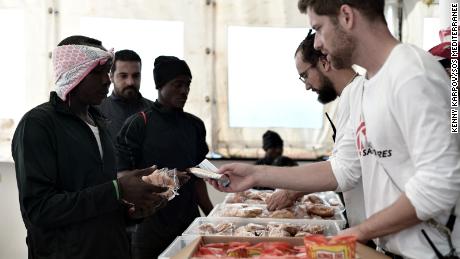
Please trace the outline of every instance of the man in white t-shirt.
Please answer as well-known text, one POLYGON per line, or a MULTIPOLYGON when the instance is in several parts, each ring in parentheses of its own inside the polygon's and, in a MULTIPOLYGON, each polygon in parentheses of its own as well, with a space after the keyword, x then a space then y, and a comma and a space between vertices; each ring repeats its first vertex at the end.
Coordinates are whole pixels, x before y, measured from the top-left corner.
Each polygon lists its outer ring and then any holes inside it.
MULTIPOLYGON (((373 238, 386 251, 405 258, 438 258, 422 232, 424 230, 436 248, 444 255, 452 251, 444 234, 438 230, 448 221, 452 208, 456 208, 455 215, 459 215, 460 177, 460 144, 454 134, 450 134, 450 93, 448 87, 441 87, 449 83, 447 75, 430 54, 414 46, 402 44, 393 37, 388 29, 384 16, 384 0, 367 1, 363 0, 336 1, 332 0, 299 0, 299 9, 308 14, 312 27, 316 30, 315 47, 327 55, 333 66, 338 69, 356 64, 366 69, 368 81, 351 96, 350 117, 342 147, 358 154, 362 171, 342 169, 342 164, 331 162, 331 173, 327 170, 305 171, 298 167, 283 169, 282 179, 278 173, 282 171, 267 167, 251 167, 241 164, 223 165, 219 172, 228 175, 232 183, 227 189, 213 184, 222 191, 240 191, 255 184, 259 185, 310 191, 336 190, 345 191, 355 186, 362 176, 365 205, 367 219, 359 225, 346 230, 342 234, 354 235, 362 242, 373 238), (439 223, 437 229, 426 222, 431 219, 439 223)), ((454 248, 460 249, 460 227, 458 223, 453 225, 452 238, 454 248)))
MULTIPOLYGON (((333 69, 330 63, 324 55, 319 51, 314 49, 314 44, 315 34, 309 33, 307 37, 299 45, 295 53, 295 61, 300 80, 304 83, 307 90, 311 90, 317 93, 319 102, 325 104, 333 101, 340 96, 335 115, 335 124, 333 137, 335 142, 332 155, 328 161, 337 160, 352 170, 360 170, 359 159, 354 153, 341 152, 340 146, 342 145, 345 127, 348 120, 350 107, 349 98, 350 93, 356 85, 363 85, 363 77, 353 70, 352 67, 338 70, 333 69)), ((360 182, 352 189, 343 193, 346 209, 347 219, 350 226, 355 226, 362 222, 365 218, 363 194, 361 179, 360 182)), ((268 210, 282 209, 291 206, 295 201, 307 192, 279 189, 267 200, 268 210)))

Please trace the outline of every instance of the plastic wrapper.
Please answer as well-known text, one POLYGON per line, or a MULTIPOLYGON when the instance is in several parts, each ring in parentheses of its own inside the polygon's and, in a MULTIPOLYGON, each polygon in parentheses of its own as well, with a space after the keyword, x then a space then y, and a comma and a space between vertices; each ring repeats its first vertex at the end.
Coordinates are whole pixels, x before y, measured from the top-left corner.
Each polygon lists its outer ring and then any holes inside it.
POLYGON ((142 180, 146 182, 157 186, 166 187, 169 189, 165 192, 163 194, 168 200, 172 200, 176 195, 179 195, 178 191, 179 187, 180 187, 179 182, 177 175, 177 170, 175 169, 161 168, 163 169, 158 169, 156 170, 151 174, 147 176, 142 176, 142 180))
POLYGON ((287 242, 278 241, 276 242, 260 242, 252 245, 250 242, 239 242, 217 243, 202 244, 195 253, 192 258, 202 259, 211 258, 282 258, 286 259, 291 258, 302 258, 306 259, 305 251, 305 247, 301 246, 294 246, 287 242))
POLYGON ((207 169, 197 168, 190 168, 189 171, 197 177, 205 179, 213 179, 218 181, 221 186, 227 187, 230 183, 230 182, 229 178, 225 175, 216 173, 207 169))
POLYGON ((251 189, 243 192, 232 193, 227 195, 224 201, 224 203, 236 203, 255 204, 266 204, 266 200, 270 197, 273 192, 274 191, 256 190, 251 189))
POLYGON ((338 236, 330 238, 320 235, 313 235, 311 236, 305 236, 304 241, 307 255, 311 259, 335 258, 348 259, 356 259, 356 237, 352 236, 338 236))
POLYGON ((338 194, 334 192, 330 191, 326 192, 321 192, 304 195, 297 203, 311 203, 322 204, 333 207, 335 209, 342 212, 346 209, 345 208, 338 194), (317 199, 319 198, 320 200, 317 199))
MULTIPOLYGON (((167 167, 162 169, 157 169, 151 174, 147 176, 142 176, 142 180, 147 183, 163 187, 167 187, 168 190, 159 194, 165 197, 168 201, 173 199, 178 194, 178 190, 180 186, 179 183, 176 169, 169 170, 167 167)), ((152 206, 137 207, 133 204, 126 201, 123 201, 126 206, 129 207, 131 212, 129 212, 129 216, 135 219, 144 218, 149 216, 153 214, 165 204, 164 200, 162 201, 160 200, 156 203, 152 204, 152 206)))

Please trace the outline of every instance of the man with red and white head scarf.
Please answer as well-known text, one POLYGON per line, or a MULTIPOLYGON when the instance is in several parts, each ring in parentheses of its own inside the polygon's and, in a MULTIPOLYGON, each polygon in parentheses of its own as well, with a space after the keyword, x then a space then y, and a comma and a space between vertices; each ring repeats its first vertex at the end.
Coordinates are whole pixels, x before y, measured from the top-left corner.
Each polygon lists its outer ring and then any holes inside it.
POLYGON ((125 230, 126 224, 126 216, 133 212, 133 208, 128 209, 123 200, 133 204, 138 208, 148 208, 157 204, 165 203, 165 199, 156 193, 166 189, 143 183, 140 179, 142 175, 151 173, 153 169, 136 170, 126 173, 123 177, 116 179, 117 172, 113 145, 105 126, 105 120, 93 106, 100 104, 107 94, 110 82, 108 74, 113 56, 112 52, 105 49, 100 41, 82 36, 72 36, 63 40, 53 52, 56 90, 51 93, 49 101, 34 108, 25 114, 15 132, 12 144, 12 152, 15 164, 21 212, 27 231, 27 242, 30 258, 130 258, 129 245, 125 230))

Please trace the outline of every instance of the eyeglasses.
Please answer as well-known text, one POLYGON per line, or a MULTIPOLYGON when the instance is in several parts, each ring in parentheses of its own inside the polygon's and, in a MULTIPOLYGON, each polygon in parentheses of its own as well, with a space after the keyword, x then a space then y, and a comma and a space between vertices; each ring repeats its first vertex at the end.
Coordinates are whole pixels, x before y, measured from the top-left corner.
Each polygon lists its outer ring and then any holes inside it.
POLYGON ((306 82, 308 78, 308 74, 310 69, 314 67, 312 64, 310 67, 309 67, 303 72, 299 75, 299 80, 303 82, 303 83, 307 83, 306 82))

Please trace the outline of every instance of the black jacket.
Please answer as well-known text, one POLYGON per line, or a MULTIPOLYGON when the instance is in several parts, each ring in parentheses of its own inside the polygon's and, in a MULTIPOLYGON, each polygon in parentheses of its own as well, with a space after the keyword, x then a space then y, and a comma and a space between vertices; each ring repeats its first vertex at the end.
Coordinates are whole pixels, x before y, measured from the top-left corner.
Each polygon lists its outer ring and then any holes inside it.
POLYGON ((135 113, 150 108, 153 104, 153 102, 143 97, 139 93, 139 97, 137 101, 129 103, 125 101, 113 92, 110 96, 103 100, 103 101, 98 107, 102 113, 108 120, 107 126, 110 133, 115 144, 116 138, 118 134, 126 119, 135 113))
MULTIPOLYGON (((204 159, 208 151, 206 140, 206 132, 204 124, 198 117, 180 110, 165 109, 157 100, 152 107, 146 111, 146 121, 142 115, 136 114, 127 119, 118 137, 117 142, 118 167, 119 171, 130 169, 138 169, 156 165, 161 168, 165 167, 183 169, 194 167, 204 159)), ((139 225, 133 238, 134 243, 145 247, 149 246, 156 250, 151 258, 163 251, 175 238, 182 233, 199 214, 197 201, 194 195, 194 180, 193 178, 179 189, 179 195, 169 202, 166 207, 160 210, 150 217, 146 219, 139 225)))
POLYGON ((116 171, 114 149, 102 118, 96 109, 90 108, 90 113, 98 125, 103 153, 102 160, 95 137, 88 125, 76 116, 72 114, 66 104, 61 101, 55 92, 51 92, 50 101, 36 107, 24 115, 15 132, 12 144, 12 151, 15 164, 21 212, 27 231, 27 241, 29 249, 29 258, 54 258, 58 259, 89 258, 129 258, 129 245, 125 230, 124 210, 117 198, 112 180, 116 178, 116 171))

